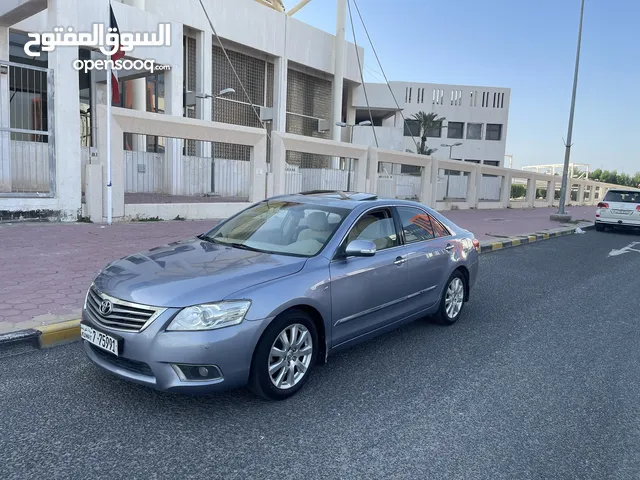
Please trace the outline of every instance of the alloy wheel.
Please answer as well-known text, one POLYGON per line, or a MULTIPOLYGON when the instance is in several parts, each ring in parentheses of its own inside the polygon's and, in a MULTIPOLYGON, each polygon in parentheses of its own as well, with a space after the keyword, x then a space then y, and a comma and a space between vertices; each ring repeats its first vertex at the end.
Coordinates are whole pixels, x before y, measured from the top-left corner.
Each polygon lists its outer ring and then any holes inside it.
POLYGON ((312 359, 313 347, 313 341, 309 331, 303 324, 294 324, 286 327, 276 338, 271 347, 269 357, 268 370, 271 381, 276 388, 283 390, 287 390, 298 384, 306 374, 312 359))
POLYGON ((448 286, 445 298, 445 310, 448 318, 453 319, 458 315, 462 307, 464 300, 464 286, 462 280, 456 276, 448 286))

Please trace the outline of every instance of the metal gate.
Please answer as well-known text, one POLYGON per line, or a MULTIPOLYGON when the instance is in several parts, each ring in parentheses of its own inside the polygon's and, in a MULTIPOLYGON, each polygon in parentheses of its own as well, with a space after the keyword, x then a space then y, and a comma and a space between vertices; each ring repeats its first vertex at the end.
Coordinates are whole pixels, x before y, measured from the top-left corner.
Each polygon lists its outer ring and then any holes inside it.
POLYGON ((54 137, 54 93, 53 70, 12 62, 0 61, 0 197, 55 197, 56 180, 55 175, 56 167, 54 137))

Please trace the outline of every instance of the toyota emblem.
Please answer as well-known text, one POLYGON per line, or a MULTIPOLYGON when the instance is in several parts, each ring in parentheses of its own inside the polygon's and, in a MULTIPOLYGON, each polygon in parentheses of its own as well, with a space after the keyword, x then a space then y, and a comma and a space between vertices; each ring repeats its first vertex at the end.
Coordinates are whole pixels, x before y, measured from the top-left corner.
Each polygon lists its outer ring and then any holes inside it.
POLYGON ((107 300, 103 300, 100 305, 100 313, 104 316, 106 316, 112 313, 113 309, 113 305, 111 301, 107 300))

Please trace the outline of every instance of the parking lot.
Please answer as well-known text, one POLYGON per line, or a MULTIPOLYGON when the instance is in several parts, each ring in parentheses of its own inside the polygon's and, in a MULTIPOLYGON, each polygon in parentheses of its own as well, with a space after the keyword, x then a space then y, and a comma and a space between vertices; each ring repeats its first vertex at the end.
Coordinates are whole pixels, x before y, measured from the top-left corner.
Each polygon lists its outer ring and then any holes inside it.
POLYGON ((85 359, 79 343, 0 359, 0 442, 2 479, 47 478, 188 478, 253 479, 354 478, 523 479, 532 478, 629 479, 640 477, 640 380, 639 369, 640 253, 638 233, 587 233, 482 255, 479 280, 460 322, 448 328, 421 321, 330 358, 298 395, 285 402, 267 403, 242 390, 209 397, 187 397, 158 393, 102 374, 85 359))

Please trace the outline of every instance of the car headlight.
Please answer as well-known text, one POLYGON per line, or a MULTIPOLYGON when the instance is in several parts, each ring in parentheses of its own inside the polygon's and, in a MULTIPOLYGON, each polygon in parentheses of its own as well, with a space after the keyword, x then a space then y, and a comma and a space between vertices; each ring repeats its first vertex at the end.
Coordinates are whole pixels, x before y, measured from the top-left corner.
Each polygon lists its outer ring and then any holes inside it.
POLYGON ((243 320, 252 302, 245 300, 239 300, 237 301, 225 301, 209 304, 199 305, 185 308, 180 311, 168 326, 167 331, 186 331, 209 330, 240 324, 243 320))

